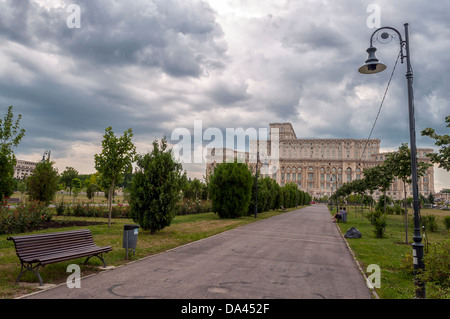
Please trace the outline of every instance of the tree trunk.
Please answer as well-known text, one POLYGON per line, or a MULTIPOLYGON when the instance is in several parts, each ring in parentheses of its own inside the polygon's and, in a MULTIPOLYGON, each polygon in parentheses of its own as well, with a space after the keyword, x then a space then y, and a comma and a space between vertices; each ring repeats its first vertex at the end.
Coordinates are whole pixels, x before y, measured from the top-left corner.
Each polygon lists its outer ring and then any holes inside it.
POLYGON ((112 184, 109 191, 108 202, 109 207, 108 216, 108 225, 109 229, 111 227, 111 223, 112 207, 112 199, 114 190, 115 182, 113 178, 112 184))
POLYGON ((363 221, 364 204, 364 195, 361 195, 361 208, 362 208, 361 212, 362 216, 361 215, 363 221))

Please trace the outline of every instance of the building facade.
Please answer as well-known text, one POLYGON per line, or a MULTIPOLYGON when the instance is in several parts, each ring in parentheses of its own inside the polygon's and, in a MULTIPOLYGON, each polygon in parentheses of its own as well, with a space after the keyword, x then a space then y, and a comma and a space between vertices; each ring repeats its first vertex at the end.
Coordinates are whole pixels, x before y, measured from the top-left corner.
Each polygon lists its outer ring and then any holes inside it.
POLYGON ((16 160, 16 165, 14 168, 14 178, 19 179, 23 179, 33 174, 32 173, 38 163, 36 162, 21 160, 16 160))
POLYGON ((440 193, 435 193, 434 196, 434 201, 435 203, 439 203, 441 202, 447 205, 450 203, 450 193, 448 189, 444 189, 439 192, 440 193))
MULTIPOLYGON (((270 136, 273 136, 273 129, 278 129, 278 169, 275 173, 261 174, 274 178, 280 186, 290 182, 297 184, 300 189, 308 193, 313 197, 320 198, 326 195, 329 196, 344 183, 363 178, 363 169, 382 164, 388 153, 380 153, 380 139, 298 139, 290 123, 271 123, 270 128, 270 136)), ((434 173, 432 165, 423 177, 418 178, 419 194, 426 196, 434 192, 434 173)), ((395 179, 387 193, 387 195, 395 199, 402 199, 404 195, 404 186, 401 180, 395 179)), ((264 142, 264 147, 259 147, 260 141, 250 141, 250 149, 258 143, 260 166, 265 160, 265 153, 269 158, 273 150, 270 140, 264 142)), ((247 153, 234 151, 235 156, 244 160, 254 172, 257 160, 251 158, 247 153)), ((207 156, 207 162, 206 175, 212 174, 214 167, 220 162, 220 157, 207 156)), ((427 153, 432 153, 433 149, 418 149, 418 161, 430 162, 427 153)), ((407 196, 412 196, 412 186, 407 185, 406 190, 407 196)), ((231 154, 232 150, 222 150, 220 154, 231 154)), ((380 191, 373 194, 376 199, 381 195, 380 191)))

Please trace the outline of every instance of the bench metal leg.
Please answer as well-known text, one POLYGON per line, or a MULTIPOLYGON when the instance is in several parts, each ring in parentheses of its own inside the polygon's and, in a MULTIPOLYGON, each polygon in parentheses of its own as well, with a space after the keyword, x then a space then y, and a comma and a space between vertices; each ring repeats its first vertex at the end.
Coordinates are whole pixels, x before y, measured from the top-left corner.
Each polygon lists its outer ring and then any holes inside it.
POLYGON ((88 257, 84 262, 84 264, 86 264, 88 260, 92 257, 98 257, 103 263, 103 268, 106 268, 106 266, 107 268, 106 263, 103 257, 102 258, 102 254, 98 255, 93 255, 88 257))
POLYGON ((40 287, 41 286, 43 286, 43 281, 38 271, 38 267, 42 265, 40 263, 34 266, 33 265, 32 263, 25 263, 21 262, 21 270, 16 280, 15 284, 19 284, 18 283, 21 277, 25 272, 30 271, 32 271, 38 278, 40 287))

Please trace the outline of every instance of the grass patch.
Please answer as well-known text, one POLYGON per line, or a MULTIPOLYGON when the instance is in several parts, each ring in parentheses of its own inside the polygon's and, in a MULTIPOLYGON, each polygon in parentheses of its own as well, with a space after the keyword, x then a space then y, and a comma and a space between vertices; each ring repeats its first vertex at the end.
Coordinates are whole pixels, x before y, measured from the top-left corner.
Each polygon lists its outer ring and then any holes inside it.
MULTIPOLYGON (((70 221, 83 221, 96 222, 101 224, 76 227, 64 227, 56 229, 47 229, 21 234, 22 235, 55 232, 86 228, 90 229, 93 235, 95 243, 100 246, 112 246, 112 251, 104 255, 105 260, 108 266, 118 266, 152 255, 160 253, 179 246, 211 236, 227 230, 284 213, 280 210, 260 213, 257 218, 250 216, 246 216, 234 219, 220 219, 217 214, 209 213, 176 216, 170 226, 152 235, 147 231, 139 230, 137 247, 135 256, 129 254, 129 260, 126 260, 126 251, 122 248, 123 228, 124 224, 135 224, 131 219, 112 219, 111 229, 107 227, 107 218, 64 217, 57 218, 70 221)), ((10 235, 0 235, 0 298, 9 299, 33 292, 38 289, 13 284, 20 271, 20 263, 16 255, 13 242, 6 240, 10 235)), ((82 264, 86 258, 81 258, 44 266, 39 271, 44 283, 53 284, 64 283, 69 275, 66 271, 68 265, 76 263, 80 265, 82 277, 102 270, 96 267, 103 265, 98 258, 91 258, 86 266, 82 264)), ((27 272, 21 277, 21 282, 39 283, 36 277, 32 272, 27 272)), ((285 211, 297 209, 293 208, 285 211)))
MULTIPOLYGON (((364 271, 372 264, 376 264, 380 266, 381 272, 381 287, 375 290, 381 299, 412 299, 415 295, 414 277, 404 269, 405 265, 402 260, 406 258, 407 254, 412 254, 412 246, 413 226, 410 217, 408 228, 408 242, 406 242, 405 229, 405 219, 404 215, 386 215, 387 224, 383 238, 376 238, 374 231, 375 227, 370 222, 366 215, 370 210, 364 209, 364 216, 362 216, 361 207, 348 207, 347 223, 337 223, 342 235, 351 227, 357 228, 362 234, 362 238, 356 239, 346 239, 364 271)), ((429 243, 437 243, 449 239, 449 232, 445 228, 443 222, 445 216, 450 215, 450 212, 432 209, 422 209, 421 216, 432 214, 436 216, 438 227, 436 232, 426 232, 426 238, 429 243)), ((409 208, 408 213, 410 216, 414 213, 409 208)), ((427 292, 427 297, 432 294, 431 290, 427 292)), ((426 289, 431 289, 427 284, 426 289)), ((423 240, 424 245, 427 242, 423 240)))

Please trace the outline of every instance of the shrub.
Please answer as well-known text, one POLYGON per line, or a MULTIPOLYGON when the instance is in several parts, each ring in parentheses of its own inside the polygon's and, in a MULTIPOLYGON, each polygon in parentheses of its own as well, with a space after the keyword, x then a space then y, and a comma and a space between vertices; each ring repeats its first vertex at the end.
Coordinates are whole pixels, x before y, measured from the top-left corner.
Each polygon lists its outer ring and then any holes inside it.
POLYGON ((206 213, 210 211, 211 211, 211 202, 206 200, 200 200, 184 199, 177 204, 177 214, 180 215, 198 214, 202 213, 206 213))
POLYGON ((239 163, 236 161, 233 163, 220 163, 215 169, 211 177, 209 185, 209 189, 212 202, 212 210, 217 213, 220 218, 236 218, 247 214, 251 199, 253 179, 251 172, 245 163, 239 163))
POLYGON ((405 209, 400 206, 399 204, 395 204, 394 207, 394 211, 396 215, 401 215, 405 213, 405 209))
POLYGON ((413 257, 411 252, 409 251, 408 251, 403 259, 401 259, 400 267, 399 268, 405 273, 409 275, 413 275, 414 274, 413 261, 413 257))
POLYGON ((368 215, 368 219, 369 219, 371 223, 375 228, 374 232, 377 238, 382 238, 384 234, 385 230, 385 228, 387 224, 385 216, 383 212, 383 208, 378 208, 373 212, 369 214, 368 215))
POLYGON ((427 216, 422 216, 421 220, 422 224, 422 226, 424 226, 426 230, 433 232, 436 232, 438 227, 437 224, 436 220, 436 216, 432 215, 425 215, 427 216))
POLYGON ((34 229, 38 228, 51 220, 53 216, 50 209, 45 206, 44 204, 36 202, 31 202, 23 205, 19 205, 14 209, 10 209, 6 206, 3 206, 0 211, 0 234, 6 234, 21 233, 34 230, 34 229))
POLYGON ((450 216, 445 216, 443 222, 447 230, 449 230, 450 228, 450 216))
POLYGON ((182 165, 174 160, 171 151, 167 149, 167 142, 165 138, 161 140, 161 145, 156 141, 153 142, 153 151, 142 156, 137 156, 137 168, 134 174, 130 188, 130 196, 129 200, 132 219, 136 222, 145 230, 149 230, 152 234, 170 225, 172 220, 175 216, 176 210, 176 206, 180 199, 182 183, 182 165))
POLYGON ((55 208, 57 216, 58 215, 62 215, 60 216, 64 215, 65 210, 65 206, 63 202, 59 202, 61 203, 55 203, 55 208))
POLYGON ((130 207, 129 205, 118 204, 118 205, 112 207, 112 218, 131 218, 130 207))
POLYGON ((58 179, 59 179, 57 170, 53 166, 54 163, 46 161, 38 163, 33 171, 33 174, 29 176, 26 180, 27 188, 27 193, 30 199, 41 202, 43 202, 48 205, 54 198, 58 187, 58 179))
MULTIPOLYGON (((95 217, 108 218, 108 206, 103 206, 93 205, 88 203, 84 204, 79 203, 75 205, 64 205, 61 203, 55 205, 57 214, 61 216, 89 217, 95 217)), ((130 218, 130 210, 128 205, 119 204, 112 207, 111 216, 113 218, 130 218)))
POLYGON ((389 215, 393 215, 395 213, 395 209, 393 207, 389 206, 387 206, 386 209, 386 213, 389 215))
POLYGON ((428 290, 429 297, 436 298, 447 298, 450 294, 450 254, 450 241, 447 240, 443 242, 430 244, 428 252, 424 257, 424 262, 426 266, 424 272, 418 276, 421 281, 426 283, 434 288, 433 290, 428 290))

